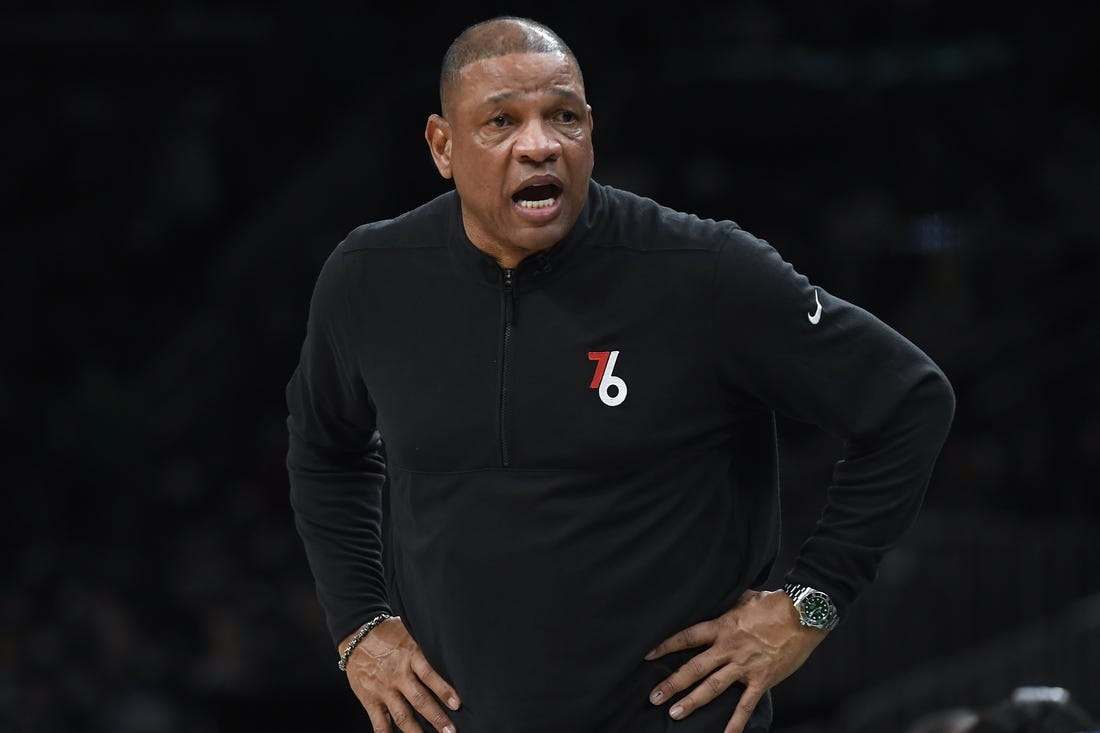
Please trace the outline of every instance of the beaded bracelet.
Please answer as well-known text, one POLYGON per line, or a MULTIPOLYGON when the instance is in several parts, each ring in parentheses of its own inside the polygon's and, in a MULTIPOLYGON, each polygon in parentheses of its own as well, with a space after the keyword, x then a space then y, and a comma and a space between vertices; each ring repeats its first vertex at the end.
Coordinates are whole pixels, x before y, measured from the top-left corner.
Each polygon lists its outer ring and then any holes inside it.
POLYGON ((387 613, 380 613, 361 627, 352 638, 347 646, 344 650, 338 662, 338 667, 342 672, 346 672, 347 663, 352 653, 356 647, 369 632, 382 622, 391 618, 396 618, 387 613))

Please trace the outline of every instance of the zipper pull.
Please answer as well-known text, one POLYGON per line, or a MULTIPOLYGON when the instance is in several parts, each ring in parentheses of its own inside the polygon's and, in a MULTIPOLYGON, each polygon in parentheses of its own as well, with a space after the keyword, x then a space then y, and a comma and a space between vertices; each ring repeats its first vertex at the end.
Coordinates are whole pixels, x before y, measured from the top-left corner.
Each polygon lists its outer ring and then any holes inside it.
POLYGON ((508 326, 514 324, 514 270, 505 268, 504 275, 505 322, 508 326))

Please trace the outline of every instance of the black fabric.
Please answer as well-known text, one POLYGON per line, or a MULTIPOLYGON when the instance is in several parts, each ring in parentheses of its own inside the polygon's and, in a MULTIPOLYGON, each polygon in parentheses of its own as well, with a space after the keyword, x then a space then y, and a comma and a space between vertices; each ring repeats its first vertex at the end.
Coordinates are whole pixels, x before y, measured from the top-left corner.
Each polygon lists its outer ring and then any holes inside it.
MULTIPOLYGON (((594 733, 721 733, 729 721, 744 689, 742 683, 735 683, 716 699, 681 720, 674 720, 667 714, 675 702, 691 691, 687 690, 660 706, 655 706, 648 701, 649 694, 654 687, 673 673, 693 655, 690 651, 670 654, 660 659, 644 663, 620 702, 609 700, 607 717, 595 720, 579 730, 594 733)), ((769 733, 773 719, 772 696, 767 692, 757 705, 745 729, 745 733, 769 733)), ((503 733, 519 733, 542 728, 519 721, 509 727, 493 728, 503 733)), ((562 717, 556 709, 570 707, 570 697, 568 693, 551 706, 549 716, 556 719, 562 717)), ((459 730, 463 730, 462 714, 448 711, 459 730)), ((435 729, 421 716, 417 714, 418 721, 426 732, 435 729)))
MULTIPOLYGON (((883 554, 914 519, 953 412, 953 395, 941 371, 916 347, 868 313, 809 283, 766 244, 729 223, 703 220, 592 181, 584 212, 570 235, 547 253, 524 260, 506 285, 503 271, 465 238, 457 195, 448 193, 410 213, 354 230, 326 262, 316 285, 300 366, 288 385, 291 498, 334 643, 395 599, 414 638, 467 703, 454 719, 461 731, 583 731, 646 700, 644 654, 664 637, 727 610, 744 590, 764 582, 778 551, 780 523, 774 410, 818 425, 846 441, 821 522, 787 577, 831 593, 842 614, 872 578, 883 554), (382 572, 379 495, 387 478, 392 542, 389 588, 382 572), (385 449, 365 450, 377 429, 385 449), (619 404, 612 377, 626 387, 619 404)), ((707 706, 728 721, 735 699, 707 706)))

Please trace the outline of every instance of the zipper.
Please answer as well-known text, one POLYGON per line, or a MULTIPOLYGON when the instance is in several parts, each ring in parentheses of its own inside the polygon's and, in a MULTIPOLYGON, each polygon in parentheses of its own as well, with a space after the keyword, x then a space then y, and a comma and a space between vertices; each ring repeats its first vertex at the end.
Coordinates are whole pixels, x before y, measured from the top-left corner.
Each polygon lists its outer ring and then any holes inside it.
POLYGON ((514 314, 515 304, 514 285, 515 271, 511 269, 503 269, 503 322, 500 379, 499 420, 499 431, 501 458, 502 466, 509 467, 510 457, 508 439, 508 403, 510 386, 511 352, 511 337, 515 319, 514 314))

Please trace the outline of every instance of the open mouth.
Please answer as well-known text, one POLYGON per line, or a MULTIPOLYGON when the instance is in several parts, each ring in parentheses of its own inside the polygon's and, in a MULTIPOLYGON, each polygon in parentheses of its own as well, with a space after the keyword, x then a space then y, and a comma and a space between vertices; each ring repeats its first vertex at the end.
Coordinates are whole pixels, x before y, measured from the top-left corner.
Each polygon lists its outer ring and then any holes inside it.
POLYGON ((546 208, 552 206, 561 193, 561 188, 554 184, 527 186, 512 196, 513 200, 522 207, 530 209, 546 208))

